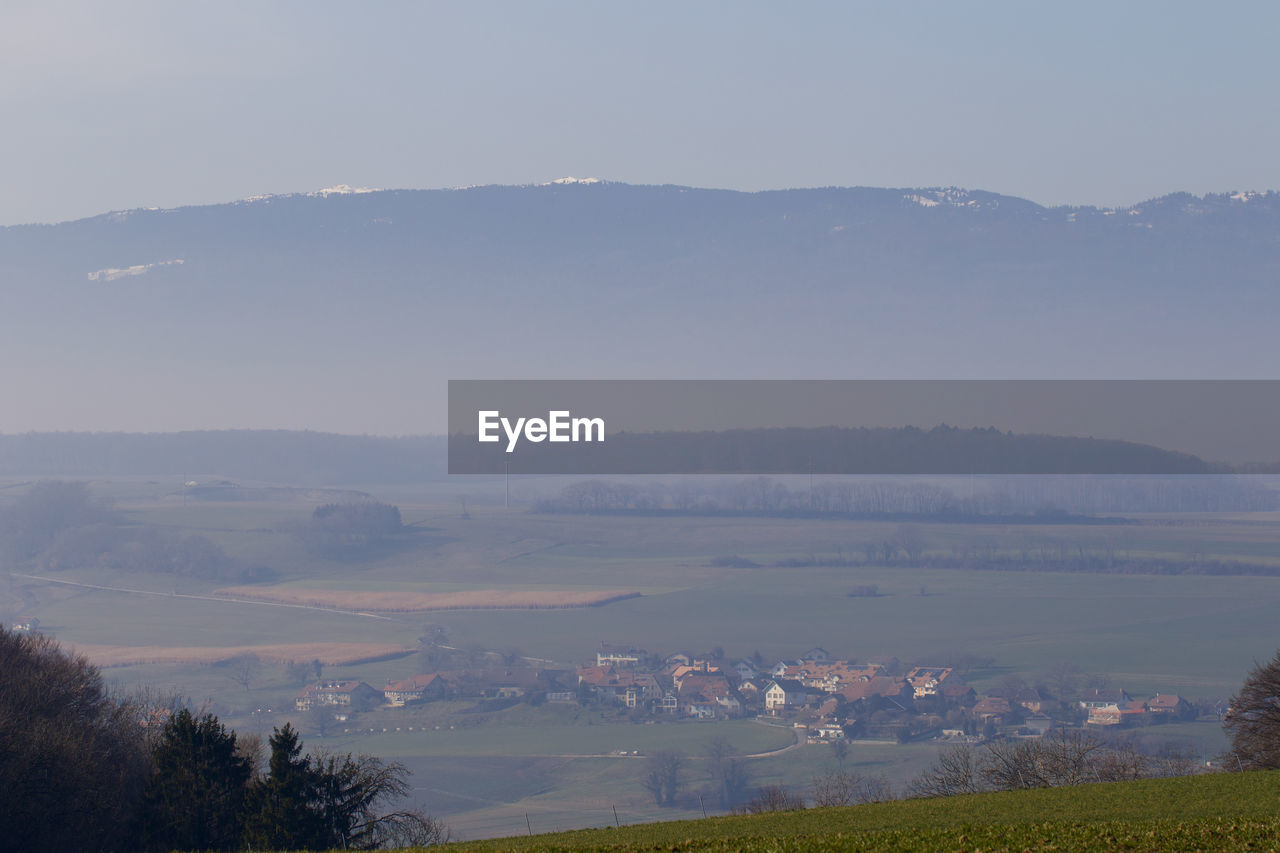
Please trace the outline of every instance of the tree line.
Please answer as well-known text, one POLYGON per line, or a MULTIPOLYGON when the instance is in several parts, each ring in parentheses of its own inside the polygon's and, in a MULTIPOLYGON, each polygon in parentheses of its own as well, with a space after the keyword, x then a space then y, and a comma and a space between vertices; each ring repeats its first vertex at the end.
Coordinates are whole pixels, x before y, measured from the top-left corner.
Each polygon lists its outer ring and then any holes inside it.
POLYGON ((71 481, 44 481, 34 484, 5 511, 0 512, 0 552, 16 563, 25 563, 40 570, 53 570, 69 567, 98 567, 172 574, 220 581, 231 580, 245 582, 270 579, 274 574, 265 567, 249 565, 231 558, 216 542, 199 534, 186 534, 159 527, 129 524, 106 504, 94 498, 86 483, 71 481))
POLYGON ((369 756, 318 752, 304 754, 297 732, 289 725, 275 730, 265 747, 256 736, 240 737, 213 717, 143 697, 123 696, 107 688, 98 670, 81 657, 65 653, 47 636, 0 629, 0 800, 0 835, 6 849, 110 851, 120 850, 367 849, 445 841, 449 830, 440 822, 416 811, 390 808, 409 792, 406 767, 369 756))
POLYGON ((512 471, 531 474, 591 473, 634 474, 673 473, 747 475, 759 473, 801 473, 893 475, 1038 474, 1194 474, 1229 473, 1228 467, 1209 464, 1195 456, 1128 441, 1003 432, 992 427, 964 429, 942 424, 925 430, 914 426, 859 428, 830 427, 761 428, 708 431, 611 432, 605 441, 596 443, 530 443, 509 455, 501 442, 483 444, 460 432, 450 437, 449 453, 450 471, 474 473, 503 473, 505 463, 512 462, 512 471))
POLYGON ((1152 477, 1012 477, 975 479, 961 486, 909 479, 875 480, 860 478, 787 483, 769 476, 641 483, 594 479, 567 484, 557 495, 540 498, 534 505, 535 511, 547 513, 659 513, 698 515, 741 514, 772 516, 890 517, 915 516, 952 520, 1031 517, 1038 523, 1081 522, 1069 514, 1133 512, 1197 512, 1264 511, 1280 508, 1280 494, 1251 478, 1228 476, 1152 477))

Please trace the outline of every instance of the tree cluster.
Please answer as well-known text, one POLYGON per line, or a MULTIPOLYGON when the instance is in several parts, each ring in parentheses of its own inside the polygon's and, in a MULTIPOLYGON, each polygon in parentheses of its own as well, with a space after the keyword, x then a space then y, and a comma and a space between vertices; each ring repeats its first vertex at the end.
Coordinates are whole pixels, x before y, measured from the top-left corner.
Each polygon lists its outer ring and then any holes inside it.
POLYGON ((295 530, 295 537, 306 547, 327 558, 342 560, 366 557, 384 547, 404 530, 399 507, 381 502, 365 502, 326 504, 315 509, 309 522, 295 530))
POLYGON ((89 567, 160 573, 222 581, 254 582, 272 578, 275 573, 264 567, 249 567, 229 557, 219 545, 202 535, 185 535, 159 527, 127 524, 93 498, 85 482, 46 481, 37 483, 0 514, 0 551, 15 561, 28 563, 41 570, 89 567))
POLYGON ((296 731, 287 725, 272 734, 267 772, 259 774, 254 738, 240 739, 213 717, 117 696, 106 689, 98 671, 83 658, 67 655, 47 636, 0 630, 0 804, 0 836, 4 849, 110 851, 116 850, 367 849, 447 841, 448 830, 441 822, 413 811, 388 811, 387 806, 409 793, 405 766, 362 755, 304 754, 296 731))
POLYGON ((584 480, 565 486, 557 496, 538 500, 535 511, 553 513, 670 513, 700 515, 745 514, 749 515, 862 517, 869 518, 912 516, 952 519, 1030 516, 1041 523, 1067 519, 1070 513, 1259 511, 1276 509, 1280 502, 1275 492, 1249 479, 1232 476, 1163 477, 1094 477, 1084 475, 1063 477, 985 478, 964 496, 936 483, 907 478, 896 480, 847 477, 793 485, 765 476, 636 484, 617 480, 584 480))
POLYGON ((97 671, 84 657, 67 655, 47 636, 13 632, 0 628, 0 792, 0 846, 14 850, 110 850, 130 847, 130 825, 151 767, 146 733, 138 722, 147 709, 112 694, 97 671))
POLYGON ((995 740, 978 747, 959 745, 943 750, 934 764, 911 782, 907 789, 908 797, 933 797, 1001 790, 1057 787, 1096 782, 1107 782, 1190 774, 1196 771, 1197 761, 1194 755, 1185 750, 1169 747, 1154 755, 1144 752, 1131 740, 1110 742, 1090 730, 1061 728, 1038 740, 995 740))

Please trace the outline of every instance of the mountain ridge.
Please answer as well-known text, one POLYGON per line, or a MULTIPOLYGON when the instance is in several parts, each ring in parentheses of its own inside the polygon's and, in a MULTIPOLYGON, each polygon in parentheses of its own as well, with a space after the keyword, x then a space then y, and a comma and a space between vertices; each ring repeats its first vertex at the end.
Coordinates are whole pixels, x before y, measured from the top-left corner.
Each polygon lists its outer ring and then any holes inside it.
POLYGON ((444 381, 460 378, 1275 378, 1280 369, 1270 318, 1280 314, 1280 194, 1173 194, 1118 212, 1089 208, 1044 208, 1030 201, 978 190, 862 188, 746 192, 606 182, 273 196, 266 200, 105 214, 65 224, 0 228, 0 379, 9 392, 0 431, 67 429, 309 428, 350 433, 412 434, 442 430, 444 381))
POLYGON ((581 178, 567 176, 549 181, 518 184, 480 184, 451 187, 425 188, 372 188, 339 184, 317 190, 258 194, 222 201, 179 205, 175 207, 142 207, 115 209, 77 219, 48 222, 17 223, 0 227, 0 232, 13 229, 44 228, 152 213, 167 214, 187 210, 272 202, 288 199, 362 195, 432 193, 448 193, 500 189, 523 190, 572 186, 619 187, 739 194, 749 196, 788 193, 843 191, 901 194, 903 199, 927 208, 948 205, 955 207, 975 206, 981 202, 967 196, 976 196, 986 200, 1006 200, 1047 212, 1079 213, 1084 212, 1112 215, 1127 213, 1178 202, 1206 207, 1221 207, 1258 201, 1274 204, 1280 201, 1280 190, 1231 190, 1197 195, 1184 191, 1175 191, 1124 206, 1074 205, 1045 205, 1023 197, 987 190, 955 186, 883 187, 864 185, 836 185, 805 187, 785 187, 756 190, 743 190, 675 184, 640 184, 589 177, 581 178), (964 201, 952 200, 958 196, 964 201))

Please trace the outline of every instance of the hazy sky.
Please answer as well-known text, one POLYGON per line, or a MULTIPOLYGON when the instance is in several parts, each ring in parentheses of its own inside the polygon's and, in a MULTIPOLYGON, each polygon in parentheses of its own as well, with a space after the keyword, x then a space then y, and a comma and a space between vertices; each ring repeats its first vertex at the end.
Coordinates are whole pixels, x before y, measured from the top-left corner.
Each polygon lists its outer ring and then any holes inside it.
POLYGON ((0 8, 0 224, 66 220, 114 209, 220 202, 258 193, 304 191, 340 183, 391 188, 539 182, 566 175, 744 189, 834 185, 956 185, 1021 195, 1046 204, 1130 204, 1166 192, 1280 188, 1280 116, 1273 40, 1280 27, 1280 4, 1149 2, 621 3, 37 2, 6 0, 0 8))

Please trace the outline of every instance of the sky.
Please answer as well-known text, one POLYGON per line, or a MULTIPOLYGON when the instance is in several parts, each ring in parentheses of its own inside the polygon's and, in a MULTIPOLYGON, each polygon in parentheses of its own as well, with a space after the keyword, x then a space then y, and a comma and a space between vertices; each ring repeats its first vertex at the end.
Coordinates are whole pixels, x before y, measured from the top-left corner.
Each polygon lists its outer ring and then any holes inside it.
POLYGON ((0 225, 63 221, 120 209, 216 203, 258 194, 308 191, 341 183, 390 189, 542 182, 567 175, 748 190, 811 186, 960 186, 1017 195, 1044 204, 1127 205, 1168 193, 1280 188, 1280 110, 1274 109, 1277 75, 1272 39, 1280 27, 1280 4, 1151 2, 897 2, 889 3, 625 2, 351 3, 315 2, 6 2, 0 9, 0 225))

